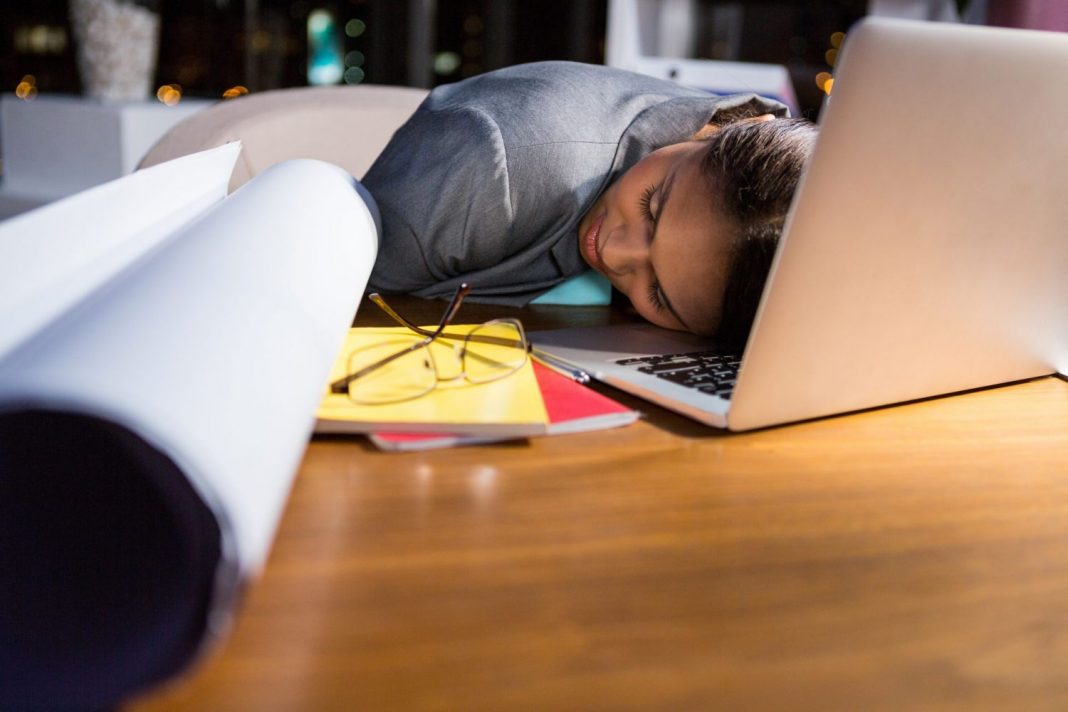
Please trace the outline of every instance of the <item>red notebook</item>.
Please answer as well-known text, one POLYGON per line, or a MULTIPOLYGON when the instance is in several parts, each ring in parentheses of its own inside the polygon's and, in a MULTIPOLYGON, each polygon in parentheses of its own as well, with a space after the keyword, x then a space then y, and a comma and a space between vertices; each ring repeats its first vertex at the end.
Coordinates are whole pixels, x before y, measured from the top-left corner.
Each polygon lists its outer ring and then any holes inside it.
MULTIPOLYGON (((534 360, 534 371, 549 419, 547 434, 551 435, 583 432, 618 427, 632 423, 639 417, 638 413, 552 369, 534 360)), ((498 437, 441 434, 401 433, 375 433, 368 436, 374 444, 382 450, 397 451, 411 451, 496 442, 506 439, 498 437)))

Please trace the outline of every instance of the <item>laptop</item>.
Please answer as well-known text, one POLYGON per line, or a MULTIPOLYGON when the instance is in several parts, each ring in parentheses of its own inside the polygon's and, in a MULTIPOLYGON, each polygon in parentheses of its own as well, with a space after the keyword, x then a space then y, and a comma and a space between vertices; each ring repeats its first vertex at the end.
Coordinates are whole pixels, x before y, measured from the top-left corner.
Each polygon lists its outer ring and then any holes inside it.
POLYGON ((744 354, 719 354, 709 340, 640 324, 531 333, 536 355, 561 368, 593 377, 715 427, 747 430, 1060 373, 1068 371, 1068 130, 1063 129, 1068 110, 1068 34, 867 18, 849 31, 813 156, 797 191, 744 354))

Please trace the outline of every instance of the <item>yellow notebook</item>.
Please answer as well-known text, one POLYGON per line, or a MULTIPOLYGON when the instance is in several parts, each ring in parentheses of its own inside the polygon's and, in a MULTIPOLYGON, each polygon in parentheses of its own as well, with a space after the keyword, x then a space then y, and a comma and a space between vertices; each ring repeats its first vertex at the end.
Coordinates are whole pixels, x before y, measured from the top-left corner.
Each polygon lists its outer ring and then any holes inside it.
MULTIPOLYGON (((549 420, 530 359, 514 374, 489 383, 471 384, 462 378, 439 382, 435 389, 423 396, 397 403, 372 405, 356 404, 345 394, 326 393, 317 412, 316 434, 388 432, 447 433, 469 435, 526 436, 546 434, 549 420)), ((330 383, 345 376, 350 353, 369 345, 411 334, 409 330, 401 328, 350 328, 343 348, 331 370, 330 383)), ((456 341, 439 339, 430 345, 439 363, 449 363, 456 341)), ((449 325, 449 333, 467 333, 476 325, 449 325)))

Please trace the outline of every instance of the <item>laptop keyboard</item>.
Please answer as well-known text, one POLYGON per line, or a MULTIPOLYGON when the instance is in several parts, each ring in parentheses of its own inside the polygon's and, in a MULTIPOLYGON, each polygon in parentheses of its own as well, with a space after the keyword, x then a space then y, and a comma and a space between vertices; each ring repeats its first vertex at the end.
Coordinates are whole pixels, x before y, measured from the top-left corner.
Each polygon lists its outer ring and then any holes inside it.
POLYGON ((741 355, 709 351, 699 351, 687 353, 648 356, 619 359, 613 363, 634 368, 639 372, 653 375, 683 386, 697 389, 702 392, 729 399, 733 390, 741 360, 741 355))

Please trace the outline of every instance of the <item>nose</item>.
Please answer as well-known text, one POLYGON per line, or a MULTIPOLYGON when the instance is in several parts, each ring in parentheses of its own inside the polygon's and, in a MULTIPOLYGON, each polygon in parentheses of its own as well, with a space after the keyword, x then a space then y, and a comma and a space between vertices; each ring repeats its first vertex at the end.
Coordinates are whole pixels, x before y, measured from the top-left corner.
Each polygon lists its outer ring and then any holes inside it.
POLYGON ((616 275, 625 275, 640 271, 648 264, 651 233, 647 227, 633 227, 625 225, 620 225, 612 231, 602 245, 601 259, 607 270, 616 275))

